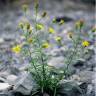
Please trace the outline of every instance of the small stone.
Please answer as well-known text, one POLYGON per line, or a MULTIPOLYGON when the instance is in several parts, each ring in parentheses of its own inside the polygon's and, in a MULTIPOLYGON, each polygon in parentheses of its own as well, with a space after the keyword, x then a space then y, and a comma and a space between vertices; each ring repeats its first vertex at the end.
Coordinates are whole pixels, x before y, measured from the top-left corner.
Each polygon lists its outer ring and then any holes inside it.
POLYGON ((0 83, 6 82, 5 81, 5 79, 1 77, 0 78, 0 83))
POLYGON ((54 49, 49 53, 53 56, 60 56, 61 54, 60 55, 60 50, 58 49, 54 49))
POLYGON ((3 91, 8 89, 12 86, 7 83, 0 83, 0 91, 3 91))
POLYGON ((81 83, 82 82, 91 83, 94 75, 95 73, 91 71, 83 70, 85 71, 82 71, 78 74, 80 78, 81 83))
POLYGON ((61 56, 59 57, 55 57, 50 60, 48 64, 50 66, 56 67, 57 68, 61 68, 65 66, 64 62, 64 58, 61 56))
POLYGON ((62 82, 61 80, 58 90, 58 94, 62 94, 59 96, 80 96, 82 93, 82 89, 79 87, 79 83, 69 80, 63 80, 62 82))
POLYGON ((80 60, 76 60, 75 64, 72 65, 76 68, 80 68, 83 67, 83 66, 85 62, 85 60, 83 59, 78 59, 80 60))
POLYGON ((13 94, 13 92, 2 92, 1 91, 0 96, 17 96, 13 94))
POLYGON ((43 96, 51 96, 46 93, 44 93, 43 96))
POLYGON ((93 78, 93 76, 95 73, 91 71, 83 70, 85 71, 82 71, 77 74, 72 75, 70 78, 72 80, 78 81, 81 82, 91 83, 93 78))
POLYGON ((88 96, 90 96, 88 95, 92 92, 93 88, 92 84, 89 84, 87 88, 87 92, 88 96))
POLYGON ((35 87, 35 83, 33 81, 31 74, 25 73, 23 72, 18 78, 15 82, 14 88, 14 92, 18 92, 24 95, 30 95, 30 94, 33 89, 34 87, 35 89, 34 85, 35 87))
POLYGON ((15 75, 19 75, 20 74, 20 70, 18 68, 11 66, 8 68, 7 67, 7 71, 11 74, 15 75))
POLYGON ((11 75, 13 74, 7 76, 7 82, 11 84, 12 85, 13 85, 15 81, 18 77, 15 75, 11 75))
POLYGON ((4 39, 2 38, 0 38, 0 44, 3 44, 4 43, 4 39))

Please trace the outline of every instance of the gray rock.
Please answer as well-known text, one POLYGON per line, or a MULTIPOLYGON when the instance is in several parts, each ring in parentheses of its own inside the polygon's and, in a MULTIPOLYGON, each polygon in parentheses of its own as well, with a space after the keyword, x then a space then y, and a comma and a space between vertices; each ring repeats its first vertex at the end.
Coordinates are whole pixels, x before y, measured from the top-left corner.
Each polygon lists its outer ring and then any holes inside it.
POLYGON ((91 94, 93 93, 93 90, 95 94, 95 92, 93 88, 92 84, 89 84, 87 88, 87 96, 95 96, 91 94))
POLYGON ((80 82, 81 81, 89 83, 92 83, 93 75, 94 77, 95 72, 85 70, 83 71, 82 71, 78 74, 80 78, 80 82))
POLYGON ((46 93, 45 92, 43 96, 51 96, 49 95, 46 93))
POLYGON ((78 96, 82 95, 82 89, 78 86, 81 84, 73 81, 65 80, 61 82, 58 89, 58 94, 60 94, 60 96, 78 96))
POLYGON ((94 0, 80 0, 84 3, 86 3, 95 5, 96 1, 94 0))
POLYGON ((5 80, 6 78, 9 74, 7 71, 2 71, 1 73, 0 71, 0 77, 4 78, 5 80))
POLYGON ((0 92, 0 96, 16 96, 12 93, 14 92, 2 92, 1 94, 0 92))
MULTIPOLYGON (((1 85, 0 86, 0 90, 4 90, 3 91, 10 88, 10 87, 11 86, 15 86, 13 87, 13 91, 17 93, 18 92, 24 95, 29 95, 34 87, 34 84, 36 83, 34 83, 31 75, 23 71, 24 72, 20 72, 18 68, 10 66, 2 66, 0 73, 1 78, 2 76, 1 81, 4 82, 2 81, 7 82, 9 83, 0 83, 1 85), (4 77, 4 81, 3 79, 4 77), (8 85, 10 84, 10 86, 8 85)), ((6 93, 5 91, 4 95, 6 93)), ((8 96, 10 96, 9 94, 8 96)))
POLYGON ((4 39, 2 38, 0 38, 0 44, 3 44, 4 43, 4 39))
POLYGON ((70 79, 73 80, 81 82, 92 83, 92 80, 95 73, 91 71, 83 70, 85 71, 82 71, 78 73, 71 76, 70 79))
POLYGON ((17 80, 18 76, 14 75, 10 74, 12 75, 8 75, 6 78, 6 82, 7 82, 12 85, 14 85, 15 81, 17 80))
POLYGON ((7 69, 9 73, 15 75, 19 75, 20 73, 19 69, 13 66, 11 66, 7 69))
POLYGON ((10 89, 10 88, 12 86, 7 83, 0 83, 0 91, 4 91, 10 89))
POLYGON ((67 68, 67 64, 64 64, 64 57, 62 56, 58 56, 60 57, 53 57, 48 63, 49 66, 52 66, 58 69, 61 68, 59 69, 66 70, 66 75, 68 76, 74 74, 76 70, 75 69, 72 65, 69 65, 68 70, 67 68))
POLYGON ((1 77, 0 78, 0 83, 3 82, 1 83, 5 82, 5 79, 1 77))
POLYGON ((50 51, 50 54, 55 57, 58 56, 60 56, 61 55, 60 50, 61 49, 58 49, 54 48, 54 49, 50 51))
POLYGON ((66 75, 68 76, 73 75, 76 71, 76 70, 73 66, 69 66, 68 69, 64 69, 66 70, 66 75))
POLYGON ((67 47, 63 46, 65 47, 57 48, 52 49, 54 50, 50 50, 50 54, 54 57, 62 56, 66 56, 67 51, 67 47))
POLYGON ((12 96, 7 94, 9 93, 0 93, 0 96, 12 96))
POLYGON ((11 82, 11 83, 15 81, 17 77, 18 76, 19 76, 21 72, 15 67, 7 66, 1 66, 0 75, 1 78, 5 78, 2 80, 5 82, 11 82), (4 79, 5 79, 5 80, 4 81, 4 79))
MULTIPOLYGON (((79 86, 81 89, 85 89, 81 91, 84 93, 82 94, 88 94, 83 96, 90 96, 90 94, 95 94, 93 93, 96 91, 93 91, 94 87, 94 84, 93 83, 96 83, 94 82, 92 83, 93 79, 95 73, 91 71, 85 70, 86 71, 81 71, 80 73, 73 75, 70 77, 70 80, 81 83, 79 85, 79 86)), ((93 96, 94 96, 95 95, 93 95, 93 96)))
MULTIPOLYGON (((20 93, 24 95, 29 95, 33 89, 35 85, 35 83, 34 83, 31 75, 23 71, 24 72, 20 72, 17 68, 13 67, 9 67, 3 68, 2 66, 2 69, 0 73, 1 78, 0 76, 0 78, 1 82, 7 82, 9 83, 0 83, 0 96, 15 96, 15 95, 11 94, 13 95, 10 95, 10 88, 13 92, 17 93, 20 93), (2 91, 2 95, 1 93, 2 91)), ((17 94, 16 96, 19 96, 17 94)))
POLYGON ((78 61, 77 59, 73 65, 75 68, 79 68, 80 69, 84 67, 85 61, 84 59, 78 59, 78 61))
POLYGON ((64 61, 64 57, 62 56, 58 57, 55 57, 50 60, 48 64, 49 66, 53 66, 57 68, 61 68, 65 66, 64 61))
POLYGON ((34 87, 35 89, 35 83, 34 83, 31 75, 27 73, 21 73, 23 74, 19 77, 18 78, 16 81, 16 84, 14 86, 14 92, 18 92, 23 94, 24 95, 29 95, 33 89, 34 87))

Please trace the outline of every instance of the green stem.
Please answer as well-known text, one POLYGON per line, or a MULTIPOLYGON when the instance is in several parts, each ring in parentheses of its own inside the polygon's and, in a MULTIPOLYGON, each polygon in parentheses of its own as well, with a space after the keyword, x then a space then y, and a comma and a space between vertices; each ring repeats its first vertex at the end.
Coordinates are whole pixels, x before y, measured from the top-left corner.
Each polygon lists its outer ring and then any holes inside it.
POLYGON ((37 95, 36 94, 40 91, 35 91, 37 92, 34 92, 31 96, 37 95))
MULTIPOLYGON (((33 60, 31 60, 33 66, 37 74, 37 77, 41 78, 41 76, 40 76, 38 71, 35 65, 33 60)), ((29 48, 28 47, 30 58, 32 59, 31 53, 29 48)))
MULTIPOLYGON (((43 58, 42 54, 43 56, 43 54, 41 50, 41 46, 39 41, 37 37, 38 44, 40 49, 40 56, 42 64, 42 72, 43 76, 42 80, 43 79, 42 84, 42 88, 41 89, 43 95, 44 92, 44 88, 45 76, 45 66, 43 58)), ((35 8, 35 17, 36 15, 35 22, 35 27, 37 24, 37 20, 38 8, 35 8)), ((36 28, 36 34, 37 32, 37 26, 36 28)))
POLYGON ((61 79, 57 81, 55 87, 54 91, 54 95, 52 96, 56 96, 57 90, 57 88, 59 84, 59 82, 61 79))
MULTIPOLYGON (((67 63, 68 63, 66 69, 64 71, 65 75, 67 70, 68 70, 70 63, 71 63, 74 56, 74 54, 75 56, 77 51, 78 45, 79 42, 78 42, 80 38, 80 32, 79 35, 76 41, 76 42, 72 39, 75 44, 74 47, 75 51, 73 51, 72 55, 70 55, 69 59, 67 63)), ((80 31, 81 33, 81 30, 80 31)))
POLYGON ((56 85, 54 92, 54 95, 52 96, 56 96, 56 93, 57 89, 56 91, 57 87, 56 85))

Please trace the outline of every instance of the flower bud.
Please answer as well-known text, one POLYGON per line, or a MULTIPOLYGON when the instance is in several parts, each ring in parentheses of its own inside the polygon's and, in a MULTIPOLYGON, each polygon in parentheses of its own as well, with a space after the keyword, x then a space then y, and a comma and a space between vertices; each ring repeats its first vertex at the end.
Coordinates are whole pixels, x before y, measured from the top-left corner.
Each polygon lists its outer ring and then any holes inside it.
POLYGON ((55 32, 54 28, 50 27, 49 27, 48 31, 50 31, 48 32, 52 34, 53 33, 55 33, 55 32))
POLYGON ((21 21, 18 26, 19 26, 19 28, 23 29, 24 25, 21 21))
POLYGON ((22 6, 23 11, 26 12, 28 9, 28 4, 27 6, 26 4, 22 6))
POLYGON ((43 18, 46 17, 47 13, 48 12, 43 12, 42 16, 43 18))
POLYGON ((45 49, 50 47, 50 44, 48 42, 44 42, 42 45, 42 48, 46 48, 45 49))
POLYGON ((30 23, 28 22, 26 23, 25 24, 26 27, 29 31, 30 27, 30 23))
POLYGON ((55 17, 52 21, 53 23, 57 23, 56 19, 55 17))
POLYGON ((64 24, 64 20, 62 18, 59 23, 59 25, 63 25, 64 24))
POLYGON ((82 28, 84 25, 84 20, 79 20, 78 22, 77 20, 75 27, 76 25, 76 29, 82 29, 82 28))
POLYGON ((73 33, 72 32, 68 32, 68 36, 69 38, 73 38, 73 33))
POLYGON ((36 29, 38 30, 42 30, 44 27, 44 25, 42 24, 36 24, 36 29))
POLYGON ((59 42, 63 39, 59 36, 58 36, 54 39, 58 42, 59 42))
POLYGON ((92 32, 96 32, 96 27, 95 25, 92 29, 92 32))
POLYGON ((32 43, 33 39, 32 38, 28 38, 27 42, 28 40, 28 43, 32 43))

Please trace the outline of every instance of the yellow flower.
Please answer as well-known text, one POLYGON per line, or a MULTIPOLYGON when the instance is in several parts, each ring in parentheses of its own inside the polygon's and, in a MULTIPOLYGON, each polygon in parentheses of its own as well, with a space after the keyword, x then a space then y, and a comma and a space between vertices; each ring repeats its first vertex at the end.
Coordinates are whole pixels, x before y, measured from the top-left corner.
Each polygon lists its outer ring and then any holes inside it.
POLYGON ((49 33, 55 33, 55 30, 51 27, 48 29, 49 33))
POLYGON ((63 39, 59 36, 58 36, 54 39, 59 42, 63 39))
POLYGON ((59 25, 63 25, 64 24, 64 20, 61 19, 59 23, 59 25))
POLYGON ((44 25, 42 24, 36 24, 36 28, 37 30, 41 30, 44 29, 44 25))
POLYGON ((77 29, 81 29, 84 25, 84 20, 81 20, 77 21, 75 26, 76 26, 77 29))
POLYGON ((87 47, 91 44, 89 42, 85 40, 85 41, 82 42, 82 46, 87 47))
POLYGON ((20 53, 21 49, 21 45, 17 45, 13 47, 12 50, 13 52, 17 54, 20 53))
POLYGON ((42 44, 42 48, 49 48, 50 46, 51 45, 47 42, 45 42, 42 44))
POLYGON ((22 7, 22 8, 25 13, 28 9, 28 5, 24 4, 22 7))

